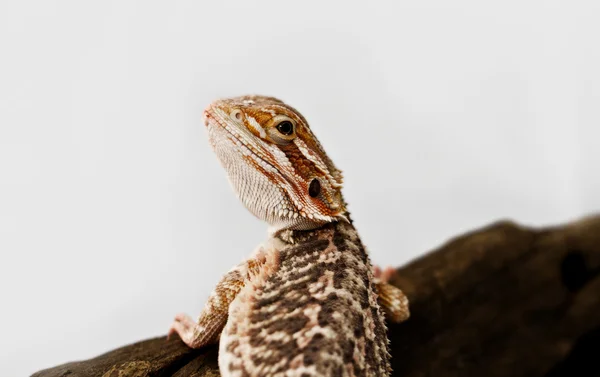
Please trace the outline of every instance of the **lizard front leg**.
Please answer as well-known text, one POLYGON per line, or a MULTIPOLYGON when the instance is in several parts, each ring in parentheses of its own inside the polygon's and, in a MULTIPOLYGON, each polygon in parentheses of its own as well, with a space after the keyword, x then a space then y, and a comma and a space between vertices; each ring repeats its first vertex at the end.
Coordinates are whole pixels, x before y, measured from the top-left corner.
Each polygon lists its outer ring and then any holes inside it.
POLYGON ((177 333, 183 341, 191 348, 200 348, 206 345, 216 343, 219 338, 227 320, 229 307, 243 287, 250 282, 252 278, 258 274, 265 263, 266 259, 263 253, 257 253, 255 257, 247 260, 232 268, 220 281, 210 296, 196 323, 190 316, 183 314, 178 314, 169 329, 168 338, 173 334, 177 333))
POLYGON ((389 281, 396 272, 395 268, 389 267, 382 271, 377 265, 373 269, 375 287, 378 297, 378 302, 383 310, 387 320, 393 323, 399 323, 408 319, 410 315, 408 299, 400 289, 390 284, 389 281))

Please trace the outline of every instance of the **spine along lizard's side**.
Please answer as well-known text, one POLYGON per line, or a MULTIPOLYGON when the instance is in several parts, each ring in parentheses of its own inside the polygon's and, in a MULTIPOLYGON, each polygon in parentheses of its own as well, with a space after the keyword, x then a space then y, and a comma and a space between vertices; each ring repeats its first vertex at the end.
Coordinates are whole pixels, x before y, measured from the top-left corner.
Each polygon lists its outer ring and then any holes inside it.
POLYGON ((390 374, 388 342, 384 317, 389 321, 400 322, 408 318, 408 301, 401 291, 387 283, 393 269, 373 269, 368 255, 352 223, 341 192, 342 176, 310 129, 306 120, 298 111, 274 97, 245 96, 215 101, 204 112, 209 139, 239 198, 252 213, 269 224, 269 238, 253 252, 251 256, 224 275, 209 298, 197 321, 184 314, 177 315, 168 333, 177 333, 188 346, 197 348, 219 341, 219 366, 222 376, 386 376, 390 374))

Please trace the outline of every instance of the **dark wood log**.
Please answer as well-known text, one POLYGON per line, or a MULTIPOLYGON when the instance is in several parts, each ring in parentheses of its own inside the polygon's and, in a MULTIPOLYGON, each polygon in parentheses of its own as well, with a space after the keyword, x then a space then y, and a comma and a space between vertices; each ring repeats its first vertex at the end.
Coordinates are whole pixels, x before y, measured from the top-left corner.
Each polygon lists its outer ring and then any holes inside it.
MULTIPOLYGON (((410 299, 411 317, 409 321, 389 328, 394 376, 512 376, 600 376, 600 215, 563 226, 541 229, 531 229, 508 222, 500 222, 454 239, 438 249, 401 268, 393 283, 403 289, 410 299)), ((123 347, 89 360, 70 363, 35 373, 34 377, 73 377, 218 376, 217 347, 191 351, 178 339, 168 341, 162 336, 123 347)))

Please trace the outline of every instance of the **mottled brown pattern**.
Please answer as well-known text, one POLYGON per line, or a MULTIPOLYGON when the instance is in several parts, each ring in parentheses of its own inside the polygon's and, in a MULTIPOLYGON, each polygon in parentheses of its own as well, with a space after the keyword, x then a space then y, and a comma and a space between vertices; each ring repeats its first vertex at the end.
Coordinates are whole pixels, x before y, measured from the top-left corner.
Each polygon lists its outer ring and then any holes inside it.
MULTIPOLYGON (((230 364, 230 371, 237 371, 240 376, 276 376, 280 375, 335 376, 386 376, 389 372, 389 356, 383 315, 376 302, 369 258, 352 225, 346 222, 339 222, 311 231, 296 232, 298 243, 281 251, 279 255, 279 270, 254 289, 254 299, 248 302, 242 312, 246 313, 248 325, 242 328, 235 326, 226 328, 223 340, 227 345, 221 349, 248 360, 230 364), (242 354, 240 339, 246 339, 252 350, 264 350, 242 354), (279 315, 285 320, 272 320, 279 315)), ((245 322, 236 316, 236 323, 245 322)))

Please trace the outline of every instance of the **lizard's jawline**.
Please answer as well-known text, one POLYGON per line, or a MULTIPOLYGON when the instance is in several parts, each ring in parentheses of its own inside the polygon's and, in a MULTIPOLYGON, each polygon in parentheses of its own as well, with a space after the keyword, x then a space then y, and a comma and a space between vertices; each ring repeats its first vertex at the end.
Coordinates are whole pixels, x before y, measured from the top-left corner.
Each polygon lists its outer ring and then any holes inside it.
MULTIPOLYGON (((255 161, 260 165, 267 170, 273 170, 269 173, 273 174, 275 172, 290 185, 298 184, 295 182, 291 182, 289 177, 272 163, 262 157, 252 148, 247 146, 247 145, 240 137, 230 130, 226 122, 220 120, 217 114, 208 113, 210 117, 207 117, 207 125, 209 129, 209 135, 211 127, 222 129, 226 132, 227 138, 232 145, 232 147, 242 154, 242 155, 254 157, 255 161)), ((249 169, 254 169, 256 168, 248 164, 247 163, 249 169)), ((272 152, 263 151, 264 154, 268 154, 272 152)), ((244 131, 239 130, 238 132, 242 135, 244 131)), ((298 211, 300 209, 294 208, 298 211)), ((218 159, 221 159, 220 155, 218 159)), ((215 144, 211 141, 213 145, 215 144)))
MULTIPOLYGON (((304 210, 306 203, 299 202, 304 206, 300 207, 295 203, 302 200, 297 188, 300 184, 287 174, 265 159, 245 142, 241 139, 246 131, 241 129, 236 125, 229 125, 220 113, 208 110, 205 115, 207 127, 211 144, 221 163, 227 172, 231 185, 239 198, 246 207, 253 215, 269 224, 269 234, 276 234, 285 230, 308 230, 317 228, 327 223, 346 219, 342 212, 329 215, 316 211, 309 212, 304 210), (234 175, 231 171, 238 172, 245 169, 251 171, 266 178, 270 182, 262 188, 272 190, 272 195, 279 195, 281 202, 286 202, 287 206, 269 212, 267 208, 259 208, 257 197, 249 197, 256 193, 249 193, 244 183, 240 182, 241 177, 234 175), (287 188, 269 179, 268 175, 275 175, 286 182, 287 188), (251 156, 253 160, 267 172, 262 172, 241 156, 251 156), (236 153, 229 153, 224 150, 224 142, 228 143, 226 148, 230 148, 236 153), (281 189, 285 192, 285 196, 275 192, 281 189), (238 168, 231 169, 233 164, 238 164, 238 168), (244 168, 238 169, 242 163, 244 168), (235 132, 229 128, 236 128, 235 132), (221 135, 217 135, 220 131, 221 135)), ((259 143, 252 143, 255 149, 261 148, 264 155, 269 155, 273 152, 264 149, 259 143)))
MULTIPOLYGON (((336 221, 335 217, 311 218, 304 216, 291 199, 288 193, 284 197, 278 185, 268 179, 266 175, 250 164, 239 151, 239 147, 236 142, 237 137, 220 122, 210 116, 207 126, 211 145, 220 162, 225 169, 232 187, 243 204, 253 215, 269 224, 269 234, 275 234, 285 230, 307 230, 317 228, 329 222, 336 221), (264 196, 279 197, 278 201, 286 201, 289 215, 282 216, 276 211, 267 211, 271 206, 262 205, 260 198, 264 196), (249 189, 245 182, 258 182, 262 182, 260 193, 256 187, 249 189)), ((282 177, 287 181, 286 177, 277 170, 282 177)), ((258 159, 260 157, 254 154, 258 159)))

